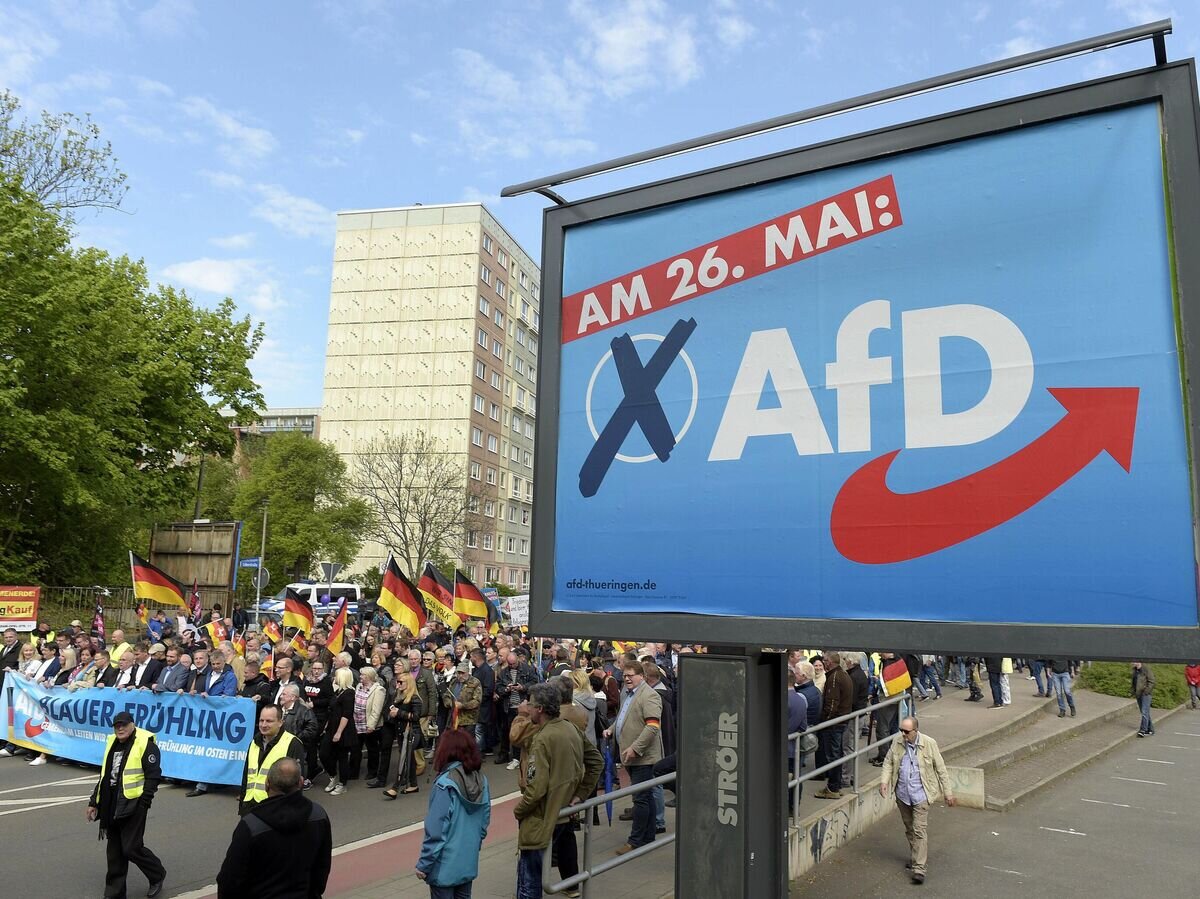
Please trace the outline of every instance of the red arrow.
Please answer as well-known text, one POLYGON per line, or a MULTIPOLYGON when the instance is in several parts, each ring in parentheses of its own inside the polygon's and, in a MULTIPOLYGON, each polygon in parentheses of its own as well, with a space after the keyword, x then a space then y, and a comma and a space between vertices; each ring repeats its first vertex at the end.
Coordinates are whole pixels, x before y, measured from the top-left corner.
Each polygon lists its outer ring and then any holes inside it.
POLYGON ((852 474, 839 491, 831 512, 831 536, 838 551, 853 562, 880 564, 909 560, 948 548, 985 532, 1027 511, 1079 472, 1104 450, 1129 472, 1133 447, 1139 387, 1115 388, 1048 388, 1068 413, 1048 431, 1007 458, 958 480, 917 493, 897 494, 887 487, 886 476, 900 449, 873 460, 852 474))

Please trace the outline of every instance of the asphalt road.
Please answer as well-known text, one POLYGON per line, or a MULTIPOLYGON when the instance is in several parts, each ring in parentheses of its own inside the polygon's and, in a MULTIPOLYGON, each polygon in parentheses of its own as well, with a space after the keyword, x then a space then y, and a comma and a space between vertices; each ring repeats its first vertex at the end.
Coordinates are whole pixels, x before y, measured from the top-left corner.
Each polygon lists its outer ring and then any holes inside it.
POLYGON ((931 810, 928 879, 923 886, 911 885, 903 864, 908 860, 908 847, 898 815, 889 817, 826 861, 794 888, 791 895, 876 897, 910 893, 927 897, 1011 898, 1015 896, 1098 897, 1152 894, 1157 897, 1196 897, 1200 879, 1197 828, 1200 823, 1200 711, 1183 710, 1157 724, 1155 737, 1132 740, 1095 762, 1045 788, 1006 814, 937 806, 931 810))
MULTIPOLYGON (((0 758, 0 831, 4 847, 4 893, 13 896, 101 896, 105 872, 104 847, 97 839, 97 826, 84 821, 85 806, 98 777, 98 769, 59 764, 30 767, 25 758, 0 758), (47 891, 47 877, 52 878, 53 890, 47 891)), ((176 896, 214 883, 237 819, 236 789, 230 787, 203 797, 185 798, 189 786, 161 785, 148 820, 146 843, 163 861, 169 873, 164 896, 176 896)), ((336 847, 423 821, 432 780, 428 770, 420 780, 421 792, 389 802, 382 800, 381 790, 367 790, 361 780, 353 782, 346 793, 336 798, 323 793, 324 777, 308 795, 328 808, 336 847)), ((494 800, 517 790, 517 773, 486 759, 485 767, 494 800)), ((130 869, 129 896, 144 895, 145 883, 139 871, 130 869)), ((397 859, 398 870, 411 870, 416 858, 397 859)))

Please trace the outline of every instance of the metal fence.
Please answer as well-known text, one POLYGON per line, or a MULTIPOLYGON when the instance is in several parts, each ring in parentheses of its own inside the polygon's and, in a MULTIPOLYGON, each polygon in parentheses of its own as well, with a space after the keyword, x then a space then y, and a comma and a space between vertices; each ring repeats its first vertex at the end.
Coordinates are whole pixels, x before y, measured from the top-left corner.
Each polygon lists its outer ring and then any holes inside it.
MULTIPOLYGON (((106 629, 140 627, 136 612, 137 603, 130 585, 111 587, 41 587, 38 617, 56 630, 78 619, 85 629, 90 629, 97 603, 102 602, 106 629)), ((228 612, 236 598, 232 590, 215 588, 201 591, 201 600, 207 610, 215 603, 228 612)), ((168 609, 168 614, 178 614, 174 609, 168 609)), ((159 607, 151 605, 152 610, 159 607)))
MULTIPOLYGON (((582 855, 579 874, 557 881, 552 880, 551 847, 544 849, 542 886, 545 892, 555 894, 578 887, 584 899, 588 899, 591 881, 608 871, 670 845, 676 840, 676 833, 671 833, 622 855, 593 864, 592 810, 606 803, 633 796, 641 792, 676 782, 677 773, 669 773, 650 780, 591 798, 578 804, 561 808, 557 819, 560 824, 575 815, 580 815, 583 837, 582 855)), ((863 720, 879 709, 900 705, 910 698, 908 693, 901 693, 866 708, 820 723, 789 737, 796 759, 802 759, 801 740, 806 734, 816 735, 837 726, 850 725, 852 743, 837 760, 803 773, 797 772, 787 781, 793 814, 799 809, 801 784, 848 763, 853 763, 853 790, 856 794, 861 790, 860 761, 862 756, 891 742, 895 735, 889 734, 863 746, 858 746, 859 733, 863 720)))

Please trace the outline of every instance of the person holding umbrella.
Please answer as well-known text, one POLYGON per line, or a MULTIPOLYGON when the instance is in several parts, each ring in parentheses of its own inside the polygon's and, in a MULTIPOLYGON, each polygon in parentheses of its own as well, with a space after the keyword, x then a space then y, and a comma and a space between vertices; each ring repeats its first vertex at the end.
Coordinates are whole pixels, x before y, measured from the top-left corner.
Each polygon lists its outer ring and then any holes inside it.
MULTIPOLYGON (((424 713, 424 707, 415 680, 410 672, 397 666, 396 695, 387 712, 387 717, 394 727, 400 741, 397 776, 394 785, 383 793, 386 800, 395 800, 404 784, 403 793, 408 794, 418 792, 415 756, 421 738, 420 721, 424 713)), ((387 764, 381 760, 382 771, 386 773, 387 764)))

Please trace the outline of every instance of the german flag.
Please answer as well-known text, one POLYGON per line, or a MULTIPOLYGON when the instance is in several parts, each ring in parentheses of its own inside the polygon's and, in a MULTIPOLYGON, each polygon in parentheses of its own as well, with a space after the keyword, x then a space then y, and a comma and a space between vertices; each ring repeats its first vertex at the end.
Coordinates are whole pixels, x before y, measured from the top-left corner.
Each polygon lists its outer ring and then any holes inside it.
POLYGON ((187 608, 185 597, 185 588, 181 583, 130 551, 130 561, 134 598, 148 600, 159 605, 187 608))
POLYGON ((457 612, 453 588, 447 579, 431 561, 426 563, 417 585, 425 600, 425 605, 429 613, 453 629, 457 629, 463 621, 457 612))
POLYGON ((148 609, 145 602, 139 602, 136 607, 136 612, 138 619, 144 627, 148 625, 149 615, 148 609))
POLYGON ((275 657, 274 646, 271 650, 266 659, 261 664, 260 673, 269 680, 274 680, 274 663, 275 657))
POLYGON ((415 637, 425 625, 427 618, 422 592, 403 575, 393 557, 389 555, 377 606, 389 615, 394 622, 406 628, 415 637))
POLYGON ((882 668, 881 678, 884 694, 890 697, 909 689, 912 685, 911 677, 906 663, 903 658, 898 658, 888 661, 882 668))
POLYGON ((454 609, 456 613, 465 618, 487 621, 491 621, 491 605, 470 579, 456 568, 454 584, 454 609))
POLYGON ((296 655, 304 659, 308 659, 309 655, 307 641, 300 631, 297 631, 290 642, 289 645, 296 655))
POLYGON ((243 657, 245 656, 246 642, 244 635, 240 634, 234 636, 232 643, 233 646, 238 655, 243 657))
POLYGON ((268 620, 261 626, 262 633, 274 644, 281 642, 283 638, 279 625, 273 620, 268 620))
POLYGON ((227 639, 227 632, 222 622, 218 621, 211 621, 202 628, 209 636, 211 646, 215 648, 220 643, 227 639))
POLYGON ((347 621, 347 599, 343 598, 327 639, 327 647, 332 654, 337 654, 343 651, 345 644, 345 633, 347 621))
POLYGON ((312 632, 314 625, 314 615, 312 607, 291 588, 287 588, 285 595, 282 623, 284 628, 293 627, 307 634, 312 632))
POLYGON ((488 631, 491 635, 495 635, 501 630, 501 620, 499 610, 494 602, 487 600, 488 622, 488 631))

